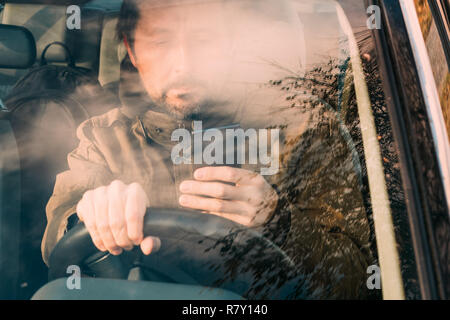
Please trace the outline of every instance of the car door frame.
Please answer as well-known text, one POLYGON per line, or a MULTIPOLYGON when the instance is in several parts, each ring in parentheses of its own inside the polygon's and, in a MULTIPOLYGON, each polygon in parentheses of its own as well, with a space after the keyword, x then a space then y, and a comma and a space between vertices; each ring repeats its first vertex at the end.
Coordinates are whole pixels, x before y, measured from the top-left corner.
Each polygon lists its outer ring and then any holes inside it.
POLYGON ((412 244, 414 248, 414 253, 420 291, 421 299, 445 299, 449 297, 448 252, 448 243, 438 240, 436 236, 439 232, 449 235, 450 229, 449 213, 443 180, 441 173, 431 125, 427 110, 427 106, 406 25, 401 6, 399 1, 377 0, 366 0, 366 6, 377 5, 380 9, 382 23, 380 29, 372 29, 372 33, 375 40, 379 66, 382 82, 396 146, 399 154, 399 160, 412 244))

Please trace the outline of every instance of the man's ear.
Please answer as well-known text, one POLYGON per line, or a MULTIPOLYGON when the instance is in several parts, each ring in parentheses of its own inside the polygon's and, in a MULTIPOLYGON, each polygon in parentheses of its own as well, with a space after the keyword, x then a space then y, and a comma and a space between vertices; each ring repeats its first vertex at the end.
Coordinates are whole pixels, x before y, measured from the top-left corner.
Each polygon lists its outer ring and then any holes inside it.
POLYGON ((131 46, 130 46, 127 38, 124 34, 123 39, 123 41, 126 48, 131 61, 134 67, 136 67, 136 60, 132 48, 131 50, 131 46))

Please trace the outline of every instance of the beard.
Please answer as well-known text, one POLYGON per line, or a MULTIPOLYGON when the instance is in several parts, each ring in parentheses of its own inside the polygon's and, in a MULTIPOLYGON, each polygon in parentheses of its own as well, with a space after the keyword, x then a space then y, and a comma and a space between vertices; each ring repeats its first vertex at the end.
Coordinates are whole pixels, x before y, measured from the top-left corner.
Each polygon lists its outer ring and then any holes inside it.
POLYGON ((214 90, 204 83, 192 78, 187 79, 185 78, 172 83, 164 88, 160 97, 153 99, 154 103, 158 109, 168 114, 177 120, 201 120, 204 118, 219 116, 224 116, 224 112, 230 111, 227 105, 230 101, 216 90, 214 90))
POLYGON ((193 120, 199 118, 201 113, 205 108, 206 102, 194 102, 190 103, 190 102, 171 103, 164 99, 162 99, 156 103, 159 109, 163 110, 177 120, 193 120))
POLYGON ((205 108, 206 102, 205 95, 208 91, 203 85, 191 78, 190 79, 184 78, 172 83, 165 88, 164 89, 160 98, 156 103, 160 108, 178 120, 183 120, 190 119, 201 113, 205 108))

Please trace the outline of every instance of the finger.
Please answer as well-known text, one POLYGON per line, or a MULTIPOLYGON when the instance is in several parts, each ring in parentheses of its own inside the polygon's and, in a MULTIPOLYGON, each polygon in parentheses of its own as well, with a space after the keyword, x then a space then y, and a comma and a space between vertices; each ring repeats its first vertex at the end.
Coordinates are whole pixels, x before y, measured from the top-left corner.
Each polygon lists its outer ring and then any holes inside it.
POLYGON ((127 231, 129 239, 136 245, 139 245, 143 239, 143 223, 144 217, 148 203, 148 199, 144 191, 140 185, 136 183, 132 183, 128 188, 127 193, 127 198, 125 206, 125 216, 127 227, 127 231))
POLYGON ((82 200, 78 203, 77 208, 77 213, 80 219, 84 224, 89 233, 94 244, 100 251, 106 251, 106 248, 103 243, 99 235, 96 227, 95 218, 95 211, 93 203, 92 191, 87 191, 83 196, 82 200))
POLYGON ((114 255, 118 255, 123 251, 116 243, 113 236, 110 228, 108 212, 108 199, 107 194, 106 187, 100 187, 94 190, 94 202, 95 214, 96 226, 100 237, 107 250, 114 255))
POLYGON ((124 249, 130 251, 133 247, 133 243, 128 237, 127 229, 125 219, 125 205, 123 199, 123 194, 125 191, 125 184, 117 180, 111 183, 108 189, 108 199, 109 197, 108 213, 110 228, 116 244, 120 247, 124 249))
POLYGON ((81 200, 78 203, 76 207, 76 212, 79 220, 83 222, 84 220, 83 216, 87 214, 88 213, 86 209, 85 208, 85 203, 87 196, 86 198, 87 191, 83 196, 81 200))
POLYGON ((260 175, 257 173, 248 170, 225 166, 220 167, 205 167, 197 169, 194 173, 194 179, 202 181, 221 181, 233 183, 238 184, 252 184, 254 180, 260 175))
POLYGON ((201 195, 210 197, 215 198, 231 200, 245 200, 244 190, 239 190, 238 187, 218 182, 205 182, 189 180, 185 180, 180 185, 180 190, 182 193, 194 195, 201 195))
POLYGON ((233 201, 211 198, 209 198, 191 195, 181 195, 179 199, 180 205, 187 208, 212 212, 228 213, 247 216, 249 215, 247 208, 248 205, 243 202, 237 201, 233 201))
POLYGON ((154 253, 158 251, 160 249, 161 245, 161 240, 157 237, 153 237, 149 236, 151 237, 147 237, 141 242, 140 246, 142 251, 145 255, 149 255, 150 253, 154 253))
POLYGON ((250 226, 252 223, 253 219, 250 217, 239 215, 226 213, 212 212, 208 212, 211 214, 216 215, 235 222, 245 226, 250 226))

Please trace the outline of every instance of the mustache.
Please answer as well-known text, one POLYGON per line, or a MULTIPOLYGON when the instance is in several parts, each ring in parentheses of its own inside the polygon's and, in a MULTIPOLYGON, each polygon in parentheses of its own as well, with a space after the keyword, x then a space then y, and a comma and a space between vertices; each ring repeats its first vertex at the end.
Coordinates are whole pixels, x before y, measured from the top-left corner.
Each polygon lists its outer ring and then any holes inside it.
POLYGON ((170 90, 175 89, 186 87, 187 88, 204 89, 205 85, 196 79, 192 78, 183 78, 172 82, 166 85, 162 90, 162 97, 163 99, 167 98, 167 95, 170 90))

